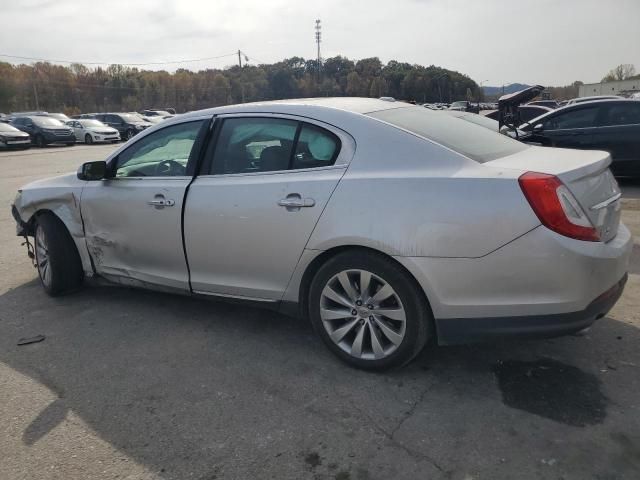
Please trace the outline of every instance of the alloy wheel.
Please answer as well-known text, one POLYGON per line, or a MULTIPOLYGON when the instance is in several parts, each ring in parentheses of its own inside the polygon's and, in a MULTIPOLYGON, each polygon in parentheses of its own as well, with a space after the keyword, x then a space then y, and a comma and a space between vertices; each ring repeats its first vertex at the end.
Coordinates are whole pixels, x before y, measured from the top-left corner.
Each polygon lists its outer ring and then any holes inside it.
POLYGON ((406 330, 406 312, 401 300, 391 285, 379 276, 365 270, 357 269, 343 270, 330 278, 322 291, 320 302, 320 315, 323 325, 331 340, 345 352, 356 358, 366 360, 378 360, 389 356, 399 347, 404 338, 406 330))
POLYGON ((48 246, 44 231, 40 226, 36 229, 35 243, 36 261, 38 272, 43 283, 46 287, 50 287, 52 278, 48 246))

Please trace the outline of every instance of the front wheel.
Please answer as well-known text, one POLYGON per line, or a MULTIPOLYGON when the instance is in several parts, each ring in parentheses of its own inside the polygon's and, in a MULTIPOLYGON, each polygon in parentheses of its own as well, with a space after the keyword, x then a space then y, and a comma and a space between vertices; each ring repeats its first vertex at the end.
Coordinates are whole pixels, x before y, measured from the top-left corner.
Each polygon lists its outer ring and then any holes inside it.
POLYGON ((93 139, 91 135, 90 134, 86 134, 85 137, 85 143, 91 145, 89 144, 93 144, 93 139))
POLYGON ((344 252, 333 257, 319 269, 311 283, 309 299, 309 315, 315 330, 331 350, 343 360, 355 367, 372 370, 378 370, 402 366, 410 361, 422 350, 428 339, 432 321, 431 314, 423 293, 411 276, 392 260, 377 254, 365 252, 344 252))
POLYGON ((71 236, 62 222, 54 215, 45 213, 37 217, 35 232, 35 247, 36 265, 41 282, 46 292, 52 296, 58 296, 78 289, 82 284, 84 276, 80 257, 71 236))
POLYGON ((125 137, 127 141, 134 137, 135 135, 135 131, 131 129, 130 129, 126 131, 125 137))
POLYGON ((37 135, 35 138, 35 142, 38 147, 40 148, 44 148, 46 145, 46 143, 44 137, 41 135, 37 135))

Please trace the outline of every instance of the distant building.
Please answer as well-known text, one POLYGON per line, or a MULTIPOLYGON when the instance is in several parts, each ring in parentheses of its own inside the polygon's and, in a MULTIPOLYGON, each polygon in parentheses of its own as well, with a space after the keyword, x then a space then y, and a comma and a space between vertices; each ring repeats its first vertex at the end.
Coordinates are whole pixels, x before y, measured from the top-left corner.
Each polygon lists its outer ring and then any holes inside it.
POLYGON ((579 86, 579 97, 597 96, 604 95, 619 95, 628 96, 633 93, 640 92, 640 79, 631 79, 629 80, 615 81, 600 83, 586 84, 579 86))

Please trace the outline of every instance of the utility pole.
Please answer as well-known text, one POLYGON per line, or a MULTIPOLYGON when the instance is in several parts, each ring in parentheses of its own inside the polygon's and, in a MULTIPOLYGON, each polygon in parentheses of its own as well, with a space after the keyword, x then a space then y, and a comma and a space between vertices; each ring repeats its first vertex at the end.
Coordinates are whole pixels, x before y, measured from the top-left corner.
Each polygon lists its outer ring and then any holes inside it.
POLYGON ((242 51, 238 50, 238 57, 239 65, 240 69, 242 67, 241 52, 242 51))
POLYGON ((37 73, 36 66, 34 63, 33 70, 33 81, 32 81, 34 96, 36 108, 37 111, 41 110, 40 109, 36 83, 37 73))
POLYGON ((320 82, 321 57, 320 51, 321 35, 321 20, 316 18, 315 25, 315 37, 317 45, 317 79, 318 85, 320 82))

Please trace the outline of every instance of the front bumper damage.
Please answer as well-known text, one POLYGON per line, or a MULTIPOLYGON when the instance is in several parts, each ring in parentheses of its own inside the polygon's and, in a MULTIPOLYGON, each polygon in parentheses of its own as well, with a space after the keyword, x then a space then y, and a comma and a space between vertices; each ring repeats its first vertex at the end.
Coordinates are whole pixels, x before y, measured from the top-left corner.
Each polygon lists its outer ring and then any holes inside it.
POLYGON ((22 219, 15 204, 12 203, 11 210, 12 215, 16 222, 16 235, 18 236, 25 237, 30 234, 29 231, 29 225, 25 222, 22 219))

